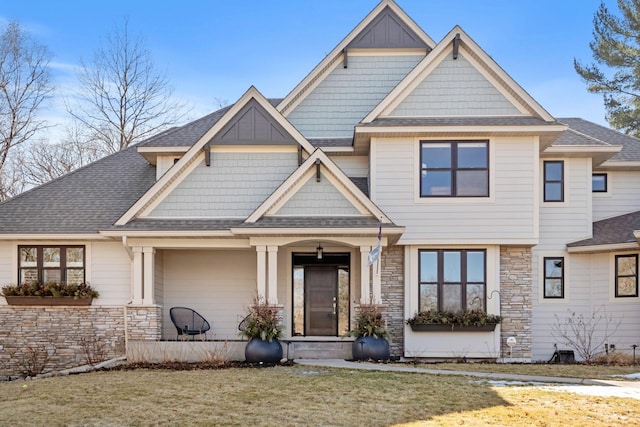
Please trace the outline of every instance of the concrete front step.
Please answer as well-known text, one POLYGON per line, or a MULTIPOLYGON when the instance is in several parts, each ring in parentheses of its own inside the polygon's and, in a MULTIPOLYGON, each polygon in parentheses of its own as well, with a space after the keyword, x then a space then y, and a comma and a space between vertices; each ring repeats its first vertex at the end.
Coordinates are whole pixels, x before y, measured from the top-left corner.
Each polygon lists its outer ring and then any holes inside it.
POLYGON ((283 341, 284 356, 289 359, 352 359, 352 341, 319 342, 317 341, 283 341))

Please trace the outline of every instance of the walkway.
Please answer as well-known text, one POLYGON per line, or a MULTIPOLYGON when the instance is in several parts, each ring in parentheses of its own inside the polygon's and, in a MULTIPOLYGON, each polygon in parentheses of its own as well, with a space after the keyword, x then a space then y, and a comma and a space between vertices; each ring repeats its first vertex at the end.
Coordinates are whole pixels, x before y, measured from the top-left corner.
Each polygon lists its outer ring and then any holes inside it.
POLYGON ((340 359, 295 359, 295 363, 301 365, 332 368, 352 369, 431 374, 436 375, 453 375, 474 377, 483 379, 493 385, 499 386, 520 385, 539 386, 552 391, 566 391, 589 395, 623 397, 631 398, 640 400, 640 381, 626 381, 589 379, 510 374, 506 373, 493 373, 432 369, 410 366, 402 366, 398 364, 388 364, 348 361, 340 359))

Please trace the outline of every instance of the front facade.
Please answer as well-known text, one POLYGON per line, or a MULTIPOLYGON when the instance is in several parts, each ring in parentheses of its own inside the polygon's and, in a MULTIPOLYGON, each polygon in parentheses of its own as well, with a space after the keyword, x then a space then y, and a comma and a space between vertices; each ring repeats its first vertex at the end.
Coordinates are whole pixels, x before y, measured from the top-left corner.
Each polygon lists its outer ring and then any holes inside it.
POLYGON ((169 317, 169 308, 181 305, 195 309, 213 325, 206 341, 228 345, 232 357, 242 358, 237 328, 254 296, 258 295, 282 313, 288 357, 350 357, 350 339, 344 337, 360 304, 374 302, 384 307, 394 357, 547 360, 562 343, 551 331, 571 311, 586 315, 606 311, 619 326, 609 341, 621 351, 640 341, 640 304, 637 275, 640 227, 640 141, 580 119, 555 119, 500 68, 461 28, 456 27, 439 42, 434 42, 394 1, 384 0, 284 99, 266 99, 253 86, 234 104, 181 127, 171 129, 132 147, 0 204, 0 280, 2 284, 52 280, 88 282, 101 293, 89 309, 16 308, 0 302, 0 325, 17 324, 5 349, 30 342, 48 343, 45 329, 29 328, 15 319, 78 318, 76 335, 97 330, 113 356, 151 342, 175 340, 176 331, 169 317), (414 313, 432 309, 448 310, 481 309, 504 318, 493 332, 414 332, 404 321, 414 313), (379 243, 382 252, 369 262, 379 243))

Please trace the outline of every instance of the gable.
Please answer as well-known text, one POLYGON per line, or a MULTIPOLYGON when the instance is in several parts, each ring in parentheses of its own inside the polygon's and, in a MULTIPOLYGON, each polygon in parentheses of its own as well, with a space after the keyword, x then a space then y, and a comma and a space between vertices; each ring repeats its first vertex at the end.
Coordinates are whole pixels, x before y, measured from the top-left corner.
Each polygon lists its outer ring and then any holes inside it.
POLYGON ((460 53, 455 60, 451 54, 445 56, 439 64, 389 113, 389 117, 420 117, 443 116, 481 116, 520 115, 521 111, 502 93, 466 58, 464 54, 460 53))
POLYGON ((428 48, 427 44, 404 22, 398 16, 389 6, 386 6, 380 14, 362 30, 360 34, 348 45, 347 49, 360 48, 428 48))
POLYGON ((317 181, 315 173, 308 174, 307 181, 287 201, 284 205, 277 210, 273 215, 292 216, 344 216, 361 215, 360 211, 355 207, 353 203, 346 198, 328 178, 327 173, 321 173, 321 177, 317 181))
POLYGON ((348 67, 337 66, 288 115, 288 119, 306 138, 333 138, 353 136, 353 127, 397 85, 416 65, 424 55, 369 55, 363 53, 356 55, 350 55, 348 67))
POLYGON ((255 99, 251 99, 210 141, 212 145, 298 145, 295 140, 255 99))

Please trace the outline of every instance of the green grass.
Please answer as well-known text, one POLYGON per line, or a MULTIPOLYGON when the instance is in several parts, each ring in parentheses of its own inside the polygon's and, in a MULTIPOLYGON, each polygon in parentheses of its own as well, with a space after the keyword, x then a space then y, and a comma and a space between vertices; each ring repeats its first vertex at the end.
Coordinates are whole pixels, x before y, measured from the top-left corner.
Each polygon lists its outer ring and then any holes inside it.
POLYGON ((487 425, 571 425, 608 426, 623 423, 630 425, 640 419, 640 405, 636 399, 594 397, 548 391, 532 387, 493 387, 477 379, 455 376, 317 368, 306 366, 285 366, 269 368, 235 368, 216 370, 177 371, 140 369, 129 371, 98 372, 80 375, 0 383, 0 425, 15 426, 112 426, 190 425, 215 426, 300 426, 487 425))

